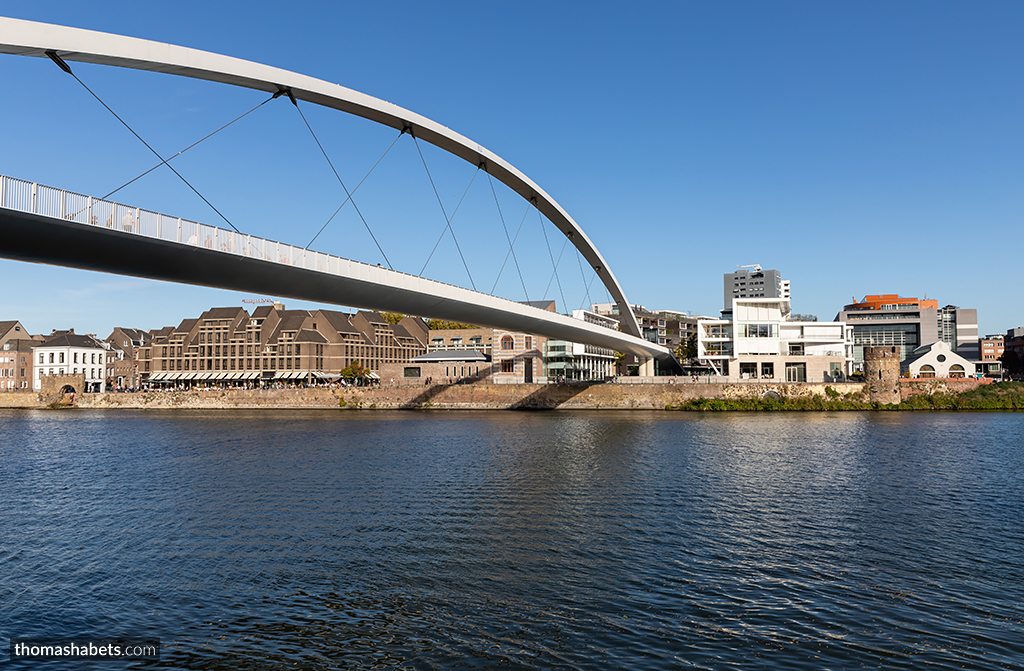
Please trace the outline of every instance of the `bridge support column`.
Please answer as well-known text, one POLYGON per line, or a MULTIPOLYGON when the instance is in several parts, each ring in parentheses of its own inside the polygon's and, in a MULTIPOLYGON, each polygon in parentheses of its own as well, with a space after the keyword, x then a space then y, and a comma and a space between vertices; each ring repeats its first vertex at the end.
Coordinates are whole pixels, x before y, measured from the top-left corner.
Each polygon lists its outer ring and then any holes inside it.
POLYGON ((640 361, 638 374, 642 377, 654 377, 655 373, 654 364, 654 358, 645 358, 640 361))

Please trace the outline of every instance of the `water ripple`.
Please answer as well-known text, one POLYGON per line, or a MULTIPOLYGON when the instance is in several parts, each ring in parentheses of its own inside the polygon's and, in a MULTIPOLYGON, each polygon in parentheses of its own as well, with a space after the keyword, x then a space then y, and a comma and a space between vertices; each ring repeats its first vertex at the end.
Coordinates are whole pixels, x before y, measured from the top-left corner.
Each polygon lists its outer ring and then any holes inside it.
POLYGON ((0 449, 0 625, 9 636, 148 635, 163 639, 162 669, 436 669, 459 668, 631 669, 1024 668, 1024 418, 1015 414, 832 413, 695 415, 655 413, 34 412, 0 411, 6 441, 0 449))

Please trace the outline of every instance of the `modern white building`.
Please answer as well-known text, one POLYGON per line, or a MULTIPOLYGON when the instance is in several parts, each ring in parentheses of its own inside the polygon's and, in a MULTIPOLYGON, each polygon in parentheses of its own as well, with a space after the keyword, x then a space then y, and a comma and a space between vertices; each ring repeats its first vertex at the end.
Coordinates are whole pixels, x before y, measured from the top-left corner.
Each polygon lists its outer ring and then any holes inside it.
POLYGON ((790 321, 790 300, 776 297, 733 298, 729 310, 722 311, 726 316, 720 319, 699 319, 698 324, 698 359, 710 366, 718 375, 732 379, 754 379, 791 382, 835 382, 847 380, 853 359, 853 330, 843 322, 814 322, 790 321))
POLYGON ((73 330, 66 332, 58 332, 43 340, 33 351, 34 368, 33 381, 33 390, 40 391, 42 384, 42 377, 46 375, 85 374, 86 388, 78 392, 105 392, 105 367, 107 347, 92 337, 75 334, 73 330))
MULTIPOLYGON (((602 380, 615 375, 616 361, 616 353, 609 349, 587 344, 556 340, 548 340, 545 344, 544 357, 546 373, 549 380, 557 378, 567 380, 602 380)), ((581 309, 572 311, 573 318, 614 330, 618 330, 620 324, 616 318, 581 309)))

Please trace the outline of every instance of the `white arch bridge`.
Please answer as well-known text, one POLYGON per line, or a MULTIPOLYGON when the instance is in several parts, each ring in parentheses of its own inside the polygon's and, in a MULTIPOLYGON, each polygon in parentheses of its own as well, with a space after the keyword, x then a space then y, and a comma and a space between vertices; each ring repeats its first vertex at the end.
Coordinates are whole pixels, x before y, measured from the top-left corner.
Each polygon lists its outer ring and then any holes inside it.
POLYGON ((394 311, 526 332, 556 339, 588 343, 635 355, 645 362, 641 374, 653 374, 654 358, 670 371, 678 366, 668 348, 644 339, 622 289, 598 250, 568 213, 528 177, 490 151, 440 124, 390 103, 324 81, 269 66, 202 51, 123 36, 0 17, 0 53, 103 64, 179 75, 265 91, 332 108, 407 132, 477 166, 527 200, 555 225, 593 268, 625 316, 620 332, 491 295, 348 259, 0 175, 0 257, 154 279, 281 296, 368 309, 394 311))

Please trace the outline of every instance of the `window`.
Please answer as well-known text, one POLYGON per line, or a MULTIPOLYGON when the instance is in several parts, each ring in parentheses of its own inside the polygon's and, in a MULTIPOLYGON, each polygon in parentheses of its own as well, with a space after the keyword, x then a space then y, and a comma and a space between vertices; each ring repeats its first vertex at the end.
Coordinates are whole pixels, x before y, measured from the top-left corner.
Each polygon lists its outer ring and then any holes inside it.
POLYGON ((524 346, 526 350, 532 349, 533 345, 532 344, 532 336, 525 336, 524 346))
POLYGON ((501 373, 515 373, 515 363, 514 359, 506 359, 501 362, 501 373))
POLYGON ((741 337, 755 338, 761 338, 778 337, 777 325, 770 323, 763 323, 759 324, 748 324, 740 325, 740 333, 741 337))
POLYGON ((480 345, 482 342, 482 337, 480 336, 473 336, 470 338, 470 342, 475 345, 480 345))
POLYGON ((451 341, 453 345, 462 345, 463 343, 463 338, 461 337, 453 337, 451 341))
POLYGON ((421 367, 404 367, 404 378, 421 378, 421 367))
POLYGON ((60 352, 59 355, 59 363, 64 363, 65 361, 65 354, 64 352, 60 352))
POLYGON ((39 355, 39 363, 42 364, 44 363, 44 355, 45 354, 41 353, 39 355))
POLYGON ((786 363, 786 382, 806 382, 806 363, 786 363))
POLYGON ((501 350, 514 350, 514 340, 511 335, 506 335, 501 338, 501 350))
POLYGON ((774 378, 774 363, 761 363, 761 377, 763 378, 770 379, 774 378))
POLYGON ((746 379, 757 378, 757 362, 740 362, 740 372, 741 378, 746 379))

